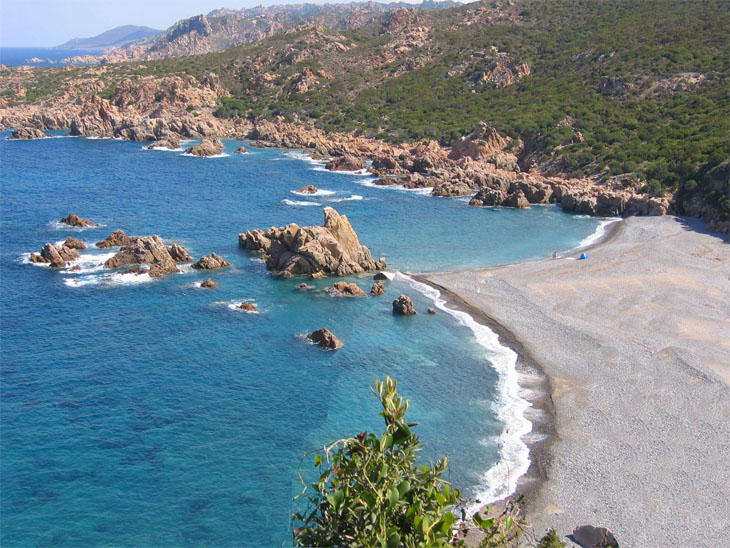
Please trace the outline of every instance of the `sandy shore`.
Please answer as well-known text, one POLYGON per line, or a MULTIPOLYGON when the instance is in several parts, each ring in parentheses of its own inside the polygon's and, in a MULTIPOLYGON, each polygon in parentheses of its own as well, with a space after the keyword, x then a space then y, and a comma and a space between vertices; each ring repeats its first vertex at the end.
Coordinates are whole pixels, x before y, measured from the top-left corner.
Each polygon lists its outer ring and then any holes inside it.
POLYGON ((528 438, 533 463, 529 475, 521 480, 519 490, 526 493, 528 517, 538 537, 553 525, 563 538, 578 524, 604 525, 613 530, 622 547, 719 547, 730 543, 730 245, 695 220, 667 216, 628 219, 614 225, 607 238, 589 251, 589 260, 574 261, 575 256, 468 272, 429 275, 426 280, 443 289, 457 307, 479 311, 504 342, 519 352, 526 392, 535 405, 528 415, 537 428, 528 438))

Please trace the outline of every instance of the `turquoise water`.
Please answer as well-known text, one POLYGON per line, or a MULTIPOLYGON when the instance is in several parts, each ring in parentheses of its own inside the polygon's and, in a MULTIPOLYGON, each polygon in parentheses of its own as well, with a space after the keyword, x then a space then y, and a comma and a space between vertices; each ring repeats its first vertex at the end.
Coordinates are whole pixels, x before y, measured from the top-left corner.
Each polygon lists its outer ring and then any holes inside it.
MULTIPOLYGON (((145 151, 138 142, 61 138, 23 142, 0 140, 1 270, 0 499, 2 547, 55 546, 276 546, 290 542, 291 497, 300 490, 296 472, 302 452, 362 430, 381 431, 377 399, 369 392, 374 378, 397 377, 401 393, 412 401, 411 419, 418 421, 425 459, 450 455, 450 479, 472 495, 484 489, 484 473, 498 461, 498 439, 505 426, 496 416, 497 376, 489 361, 495 354, 478 343, 471 329, 448 314, 425 315, 434 302, 402 277, 388 283, 385 296, 362 299, 333 298, 322 292, 297 290, 300 280, 275 280, 254 255, 237 248, 237 234, 250 228, 322 222, 322 206, 330 205, 349 217, 362 242, 377 256, 385 255, 392 270, 408 272, 439 271, 527 260, 575 247, 594 232, 600 221, 564 214, 554 207, 537 207, 526 211, 472 208, 464 200, 432 198, 417 192, 369 187, 368 177, 329 172, 286 151, 253 149, 253 154, 204 159, 181 156, 179 152, 145 151), (28 253, 69 236, 93 243, 118 228, 137 235, 156 234, 186 246, 195 257, 215 251, 234 265, 211 275, 221 287, 205 291, 195 285, 209 275, 191 271, 140 284, 91 267, 101 250, 89 250, 81 273, 61 273, 26 263, 28 253), (298 335, 327 326, 346 344, 339 352, 321 352, 298 335), (403 291, 415 299, 418 316, 392 317, 390 302, 403 291), (60 227, 55 221, 72 211, 106 226, 82 230, 60 227), (291 191, 311 183, 331 194, 302 198, 291 191), (247 315, 228 306, 244 300, 255 302, 261 313, 247 315)), ((350 279, 369 291, 370 276, 350 279)), ((324 289, 331 279, 308 283, 324 289)), ((241 143, 225 142, 229 154, 241 143)))

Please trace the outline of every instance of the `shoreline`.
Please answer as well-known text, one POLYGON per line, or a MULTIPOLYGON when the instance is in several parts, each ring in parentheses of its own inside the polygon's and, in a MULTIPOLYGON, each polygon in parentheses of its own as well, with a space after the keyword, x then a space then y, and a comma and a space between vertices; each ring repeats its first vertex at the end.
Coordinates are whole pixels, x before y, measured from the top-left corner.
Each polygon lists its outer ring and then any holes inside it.
MULTIPOLYGON (((597 468, 604 481, 611 481, 617 472, 610 462, 600 462, 600 456, 580 460, 579 456, 583 445, 595 442, 590 428, 579 436, 573 431, 584 426, 580 419, 585 405, 595 396, 588 387, 594 369, 586 370, 580 347, 553 352, 550 345, 541 343, 564 330, 569 335, 558 344, 584 343, 589 338, 609 337, 599 342, 598 347, 611 344, 611 327, 579 316, 574 319, 563 315, 560 295, 569 283, 581 284, 596 291, 624 293, 624 288, 615 288, 593 278, 606 275, 607 263, 616 258, 616 281, 627 282, 629 277, 655 276, 657 285, 668 281, 669 287, 656 287, 640 278, 637 299, 645 298, 646 288, 651 296, 655 292, 666 300, 666 292, 681 289, 684 284, 667 277, 653 261, 668 261, 667 269, 672 267, 672 252, 685 251, 679 274, 694 266, 696 276, 702 276, 704 257, 695 257, 698 249, 708 253, 718 268, 706 276, 714 276, 710 306, 720 296, 730 268, 730 253, 722 235, 704 230, 697 220, 667 216, 648 218, 632 218, 606 225, 606 233, 597 241, 567 253, 568 258, 586 250, 594 251, 597 257, 578 262, 555 259, 543 259, 516 264, 446 273, 411 275, 414 279, 438 290, 449 305, 466 312, 498 335, 500 343, 518 353, 517 370, 531 406, 525 414, 533 425, 533 432, 523 439, 530 451, 530 465, 526 474, 519 479, 515 493, 525 495, 528 519, 534 527, 533 533, 537 539, 551 526, 555 526, 560 536, 567 536, 574 525, 582 524, 585 506, 591 507, 589 495, 584 501, 571 483, 576 479, 569 474, 593 473, 590 468, 597 468), (532 301, 534 291, 540 299, 552 289, 557 295, 548 296, 545 304, 532 301), (501 297, 508 301, 514 293, 513 306, 497 303, 501 297), (576 366, 561 367, 563 361, 571 362, 571 353, 576 366), (567 474, 560 468, 563 463, 572 464, 567 474), (582 403, 571 401, 579 391, 582 403), (482 294, 482 283, 488 283, 490 287, 482 294), (539 317, 534 321, 519 319, 529 316, 539 317), (538 333, 537 342, 532 341, 532 333, 538 333), (541 327, 543 323, 550 324, 548 329, 541 327), (571 519, 570 529, 564 524, 571 519), (583 466, 575 466, 574 460, 583 466)), ((712 354, 707 342, 709 334, 690 332, 686 350, 676 340, 659 342, 669 346, 648 356, 650 364, 670 352, 681 353, 680 360, 669 360, 671 366, 680 363, 677 374, 703 367, 700 378, 708 380, 714 371, 715 375, 709 382, 714 391, 725 392, 717 408, 730 408, 727 387, 730 377, 723 365, 730 354, 728 341, 720 336, 717 365, 693 363, 693 344, 697 343, 712 354)), ((638 537, 648 534, 641 527, 623 514, 616 502, 634 498, 651 507, 653 498, 622 490, 614 497, 598 497, 602 502, 589 512, 596 514, 590 524, 611 526, 622 546, 646 546, 638 537), (609 507, 610 520, 602 516, 601 506, 609 507)), ((608 395, 601 411, 605 416, 616 415, 619 421, 631 421, 634 410, 629 406, 625 409, 608 395)), ((616 369, 632 361, 634 350, 625 351, 620 347, 598 352, 605 359, 616 359, 616 369)), ((671 524, 664 532, 652 531, 657 539, 665 535, 665 546, 674 546, 671 524)), ((614 391, 620 393, 634 368, 611 380, 618 383, 614 391)), ((728 429, 716 411, 712 429, 721 434, 728 429)), ((687 497, 678 495, 674 510, 681 516, 687 497)), ((592 297, 578 294, 575 298, 590 309, 592 297)), ((683 303, 675 306, 669 298, 666 305, 680 312, 687 310, 683 303)), ((633 299, 629 285, 626 298, 618 302, 627 307, 633 299)), ((730 493, 730 480, 716 487, 722 492, 730 493)), ((724 327, 715 314, 713 327, 718 331, 724 327)), ((652 421, 654 412, 661 413, 664 409, 651 409, 646 422, 652 421)), ((614 443, 627 443, 618 431, 614 443)), ((686 385, 672 386, 674 393, 686 389, 686 385)), ((666 445, 667 439, 662 437, 656 444, 666 445)), ((653 346, 642 341, 640 348, 653 346)), ((703 284, 699 283, 691 289, 701 289, 703 284)), ((712 470, 704 470, 705 475, 712 476, 712 470)), ((623 315, 619 314, 615 321, 621 322, 623 315)), ((575 297, 572 292, 561 297, 575 297)), ((684 463, 684 468, 691 468, 691 463, 684 463)), ((722 508, 715 508, 715 512, 722 514, 722 508)), ((649 330, 648 337, 652 339, 653 330, 649 330)), ((725 286, 724 297, 730 296, 725 286)), ((641 316, 641 308, 633 312, 641 316)), ((629 333, 636 335, 632 325, 629 333)), ((651 492, 651 481, 646 491, 651 492)))

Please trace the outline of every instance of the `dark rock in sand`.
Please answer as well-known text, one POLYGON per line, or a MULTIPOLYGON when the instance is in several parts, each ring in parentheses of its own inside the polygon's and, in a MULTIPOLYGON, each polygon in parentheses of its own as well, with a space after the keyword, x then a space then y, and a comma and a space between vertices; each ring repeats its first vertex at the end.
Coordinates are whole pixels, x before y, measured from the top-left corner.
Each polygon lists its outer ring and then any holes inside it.
POLYGON ((370 293, 372 296, 381 295, 385 293, 385 288, 384 284, 380 281, 377 281, 372 285, 370 293))
POLYGON ((187 249, 177 243, 173 243, 173 244, 168 250, 171 256, 176 263, 185 263, 192 262, 192 259, 187 249))
POLYGON ((236 154, 244 154, 249 153, 245 146, 242 145, 233 152, 236 154))
POLYGON ((123 246, 132 244, 136 237, 131 237, 127 236, 125 232, 121 230, 115 230, 104 240, 100 241, 96 243, 96 247, 101 248, 106 248, 119 246, 123 246))
POLYGON ((357 284, 353 283, 347 283, 343 281, 335 282, 330 288, 326 289, 331 293, 344 296, 362 297, 366 296, 362 290, 357 284))
POLYGON ((324 348, 335 350, 342 348, 343 344, 332 332, 325 328, 321 328, 307 335, 307 338, 324 348))
POLYGON ((251 303, 247 302, 243 302, 237 307, 240 309, 249 312, 258 312, 258 310, 256 306, 251 303))
POLYGON ((69 226, 82 228, 100 226, 97 224, 90 220, 85 218, 81 218, 74 213, 70 213, 68 216, 61 219, 60 222, 69 226))
POLYGON ((407 295, 401 294, 397 299, 393 301, 393 314, 398 315, 415 315, 416 313, 412 300, 407 295))
POLYGON ((215 253, 202 257, 191 267, 200 270, 212 270, 229 267, 232 265, 221 257, 215 253))
POLYGON ((214 288, 220 285, 211 279, 209 278, 202 282, 200 287, 203 288, 214 288))
POLYGON ((310 184, 303 187, 298 190, 299 193, 314 194, 319 190, 315 187, 316 186, 310 184))
POLYGON ((155 278, 179 271, 168 249, 157 235, 143 237, 136 237, 128 244, 122 247, 120 251, 104 263, 105 268, 116 268, 127 265, 150 264, 150 268, 148 272, 151 277, 155 278))
POLYGON ((377 272, 373 277, 374 280, 382 281, 389 280, 389 279, 386 274, 385 274, 382 272, 377 272))
POLYGON ((610 530, 604 527, 595 527, 588 524, 583 526, 576 526, 573 530, 573 537, 578 544, 584 548, 618 548, 619 544, 610 530))
POLYGON ((187 148, 186 152, 193 155, 201 157, 206 157, 221 154, 223 149, 223 145, 219 138, 214 138, 210 139, 204 139, 200 144, 187 148))
POLYGON ((76 239, 69 237, 68 236, 62 245, 66 247, 71 249, 82 250, 88 247, 82 242, 76 239))
POLYGON ((356 171, 361 169, 364 167, 363 162, 360 158, 347 154, 330 160, 325 166, 325 168, 332 171, 356 171))
POLYGON ((18 128, 13 130, 11 135, 8 138, 8 140, 26 140, 46 138, 49 136, 39 129, 33 128, 24 127, 22 128, 18 128))

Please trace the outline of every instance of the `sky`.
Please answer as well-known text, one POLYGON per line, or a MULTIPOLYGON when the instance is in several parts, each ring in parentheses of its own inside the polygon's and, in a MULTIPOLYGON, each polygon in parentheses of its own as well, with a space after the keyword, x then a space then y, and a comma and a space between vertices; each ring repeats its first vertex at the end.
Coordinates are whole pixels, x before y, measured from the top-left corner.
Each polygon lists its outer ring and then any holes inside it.
POLYGON ((146 26, 161 30, 166 29, 179 20, 200 14, 204 14, 221 7, 236 9, 283 3, 300 3, 300 0, 115 0, 0 0, 0 47, 54 47, 75 38, 93 37, 107 30, 124 25, 146 26))

